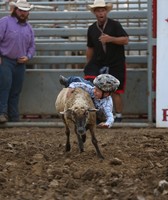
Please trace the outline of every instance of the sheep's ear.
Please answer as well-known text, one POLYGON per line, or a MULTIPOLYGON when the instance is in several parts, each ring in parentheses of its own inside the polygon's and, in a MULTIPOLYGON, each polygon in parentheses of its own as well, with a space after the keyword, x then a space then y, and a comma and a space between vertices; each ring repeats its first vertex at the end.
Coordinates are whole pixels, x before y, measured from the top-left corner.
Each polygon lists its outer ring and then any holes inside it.
POLYGON ((66 113, 64 112, 60 112, 61 115, 64 115, 66 113))
POLYGON ((93 108, 89 108, 88 111, 91 112, 95 112, 99 110, 94 108, 93 108))
POLYGON ((60 114, 64 114, 68 112, 72 112, 72 110, 73 109, 69 108, 68 109, 61 112, 60 113, 60 114))

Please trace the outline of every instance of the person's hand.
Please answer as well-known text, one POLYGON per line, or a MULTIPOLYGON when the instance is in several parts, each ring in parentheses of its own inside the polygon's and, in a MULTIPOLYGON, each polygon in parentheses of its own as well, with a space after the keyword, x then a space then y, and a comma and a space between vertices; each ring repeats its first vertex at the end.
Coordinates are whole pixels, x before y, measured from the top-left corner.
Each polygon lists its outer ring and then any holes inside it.
POLYGON ((109 43, 110 37, 110 36, 106 34, 102 34, 99 38, 99 41, 103 44, 107 43, 108 41, 109 43))
POLYGON ((28 61, 28 57, 27 56, 23 56, 17 59, 18 64, 19 63, 26 63, 28 61))
POLYGON ((102 128, 108 128, 108 125, 103 122, 102 122, 98 124, 97 127, 102 128))
POLYGON ((73 88, 68 88, 67 96, 65 97, 69 98, 72 93, 73 93, 75 89, 73 88))

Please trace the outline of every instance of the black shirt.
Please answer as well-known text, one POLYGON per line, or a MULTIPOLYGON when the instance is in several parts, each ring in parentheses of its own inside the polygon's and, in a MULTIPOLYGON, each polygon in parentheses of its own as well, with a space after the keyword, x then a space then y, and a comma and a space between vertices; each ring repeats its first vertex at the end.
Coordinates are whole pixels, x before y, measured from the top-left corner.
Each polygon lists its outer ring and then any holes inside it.
MULTIPOLYGON (((97 27, 97 22, 96 22, 89 26, 87 36, 87 46, 93 48, 94 48, 94 54, 91 61, 90 62, 100 66, 112 66, 117 65, 122 62, 125 62, 125 56, 124 49, 124 45, 118 45, 111 43, 113 42, 106 43, 106 53, 103 49, 102 43, 99 40, 100 35, 101 37, 102 32, 98 26, 97 27)), ((128 35, 119 22, 108 18, 107 21, 106 25, 104 28, 103 33, 112 36, 117 37, 128 36, 128 35)))

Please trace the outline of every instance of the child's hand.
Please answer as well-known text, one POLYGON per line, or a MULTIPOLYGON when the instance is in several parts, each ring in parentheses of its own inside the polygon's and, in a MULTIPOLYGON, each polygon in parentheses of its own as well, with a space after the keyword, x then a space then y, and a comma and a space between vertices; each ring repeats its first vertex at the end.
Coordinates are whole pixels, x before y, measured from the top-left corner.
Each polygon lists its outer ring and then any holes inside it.
POLYGON ((75 89, 73 88, 68 88, 67 97, 68 99, 72 93, 73 93, 75 89))
POLYGON ((97 127, 102 128, 108 128, 108 125, 103 122, 102 122, 98 124, 97 127))

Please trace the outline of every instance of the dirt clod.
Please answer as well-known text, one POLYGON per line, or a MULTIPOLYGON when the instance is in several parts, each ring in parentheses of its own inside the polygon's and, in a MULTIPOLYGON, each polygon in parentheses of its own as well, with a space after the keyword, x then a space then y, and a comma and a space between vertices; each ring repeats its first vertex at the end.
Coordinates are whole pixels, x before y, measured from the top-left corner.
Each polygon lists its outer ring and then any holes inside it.
POLYGON ((74 134, 71 135, 71 152, 65 152, 66 137, 64 128, 38 128, 34 127, 28 128, 24 127, 16 128, 6 128, 0 129, 0 199, 7 200, 168 200, 168 132, 166 129, 146 128, 127 128, 97 129, 96 135, 101 152, 105 159, 100 161, 96 154, 95 149, 91 141, 89 131, 84 146, 84 153, 79 153, 76 135, 74 134))

